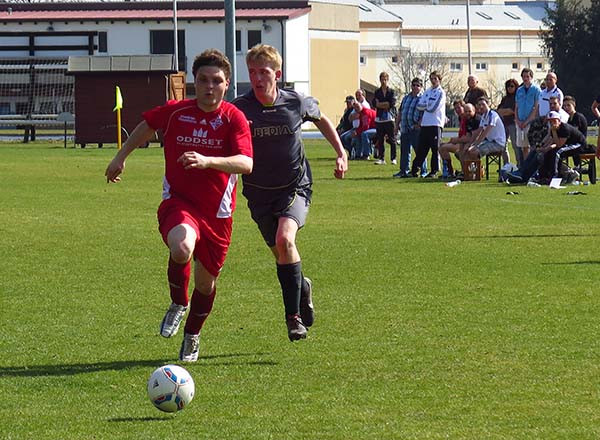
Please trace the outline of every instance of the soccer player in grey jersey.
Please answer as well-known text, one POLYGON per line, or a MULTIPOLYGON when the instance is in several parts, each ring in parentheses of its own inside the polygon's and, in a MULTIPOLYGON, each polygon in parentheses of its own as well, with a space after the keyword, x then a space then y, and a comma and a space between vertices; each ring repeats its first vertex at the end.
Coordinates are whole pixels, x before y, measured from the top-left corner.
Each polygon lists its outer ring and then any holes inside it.
POLYGON ((337 155, 334 173, 336 178, 342 179, 347 169, 347 157, 334 126, 328 118, 320 113, 317 100, 291 90, 285 90, 277 88, 277 82, 281 77, 282 58, 274 47, 260 44, 249 50, 246 59, 252 90, 232 102, 246 115, 250 124, 254 153, 254 168, 251 174, 243 176, 243 194, 247 198, 250 211, 266 243, 274 254, 277 265, 277 274, 282 291, 289 340, 293 341, 306 338, 307 328, 313 324, 314 310, 312 302, 312 281, 303 275, 300 256, 295 242, 297 232, 305 223, 311 199, 312 178, 301 137, 301 124, 306 121, 313 122, 332 146, 337 155))

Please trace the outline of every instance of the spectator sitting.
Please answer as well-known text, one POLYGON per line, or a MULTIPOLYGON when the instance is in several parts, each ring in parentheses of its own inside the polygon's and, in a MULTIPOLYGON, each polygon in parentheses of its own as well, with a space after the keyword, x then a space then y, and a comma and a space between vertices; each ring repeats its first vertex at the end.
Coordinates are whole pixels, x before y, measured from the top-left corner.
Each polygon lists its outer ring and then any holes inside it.
POLYGON ((367 108, 370 109, 371 107, 365 96, 365 92, 364 90, 360 88, 355 91, 355 98, 362 106, 367 108))
POLYGON ((473 140, 473 132, 477 130, 479 126, 479 121, 476 116, 475 107, 471 104, 465 104, 461 99, 453 102, 454 111, 459 118, 460 125, 457 137, 450 138, 449 142, 441 145, 439 151, 442 159, 447 165, 448 175, 442 177, 454 177, 454 172, 451 155, 453 153, 457 154, 461 163, 464 151, 473 140))
POLYGON ((502 153, 506 164, 509 159, 505 156, 506 150, 506 139, 505 128, 500 117, 496 111, 490 109, 488 97, 480 97, 477 103, 477 110, 481 117, 479 128, 480 128, 473 141, 471 146, 465 151, 464 160, 474 160, 492 153, 502 153))
POLYGON ((575 99, 571 96, 568 95, 564 97, 563 104, 563 109, 569 114, 568 124, 577 127, 582 134, 587 137, 587 131, 588 125, 586 117, 581 113, 576 111, 576 103, 575 99))
POLYGON ((507 139, 510 139, 513 150, 515 154, 515 158, 518 167, 524 159, 522 149, 518 146, 516 138, 515 107, 516 100, 515 102, 516 91, 519 86, 518 81, 512 78, 505 82, 505 88, 506 94, 502 99, 498 107, 497 112, 502 118, 503 123, 505 127, 507 139))
MULTIPOLYGON (((550 111, 547 116, 550 128, 550 138, 553 140, 539 150, 544 153, 544 161, 540 173, 542 178, 559 177, 559 166, 562 158, 569 156, 573 156, 578 158, 581 148, 586 142, 586 138, 575 126, 562 122, 559 114, 554 111, 550 111)), ((579 177, 578 172, 572 171, 567 181, 571 181, 579 177)), ((574 159, 576 163, 580 161, 574 159)))
POLYGON ((352 95, 348 95, 345 100, 346 107, 337 127, 336 126, 336 130, 340 136, 347 131, 353 129, 352 122, 349 117, 353 110, 353 106, 352 105, 355 99, 352 95))
POLYGON ((373 139, 377 136, 375 123, 376 111, 372 109, 362 106, 358 101, 354 101, 353 107, 359 116, 359 127, 354 130, 355 143, 356 145, 355 159, 368 160, 372 152, 371 143, 373 139))
MULTIPOLYGON (((348 95, 345 100, 346 108, 343 115, 337 128, 338 134, 341 128, 349 127, 340 134, 340 139, 343 146, 348 152, 348 157, 350 157, 350 152, 352 151, 353 129, 353 112, 354 114, 353 103, 356 101, 352 95, 348 95), (347 119, 348 125, 342 125, 346 117, 347 119)), ((356 120, 358 116, 355 118, 356 120)))
POLYGON ((486 91, 482 88, 478 86, 478 80, 477 76, 473 75, 469 75, 467 80, 468 88, 465 94, 463 99, 465 103, 469 103, 476 106, 478 101, 480 97, 487 97, 486 91))
MULTIPOLYGON (((546 116, 534 119, 531 123, 528 132, 528 142, 531 147, 531 150, 517 171, 512 173, 508 173, 508 179, 509 183, 527 183, 537 172, 544 163, 544 154, 543 150, 550 145, 553 141, 549 128, 546 116)), ((561 122, 566 123, 568 120, 568 115, 565 111, 561 109, 559 103, 557 96, 549 98, 550 109, 558 114, 561 122), (562 110, 562 114, 558 111, 562 110)), ((571 180, 575 177, 573 173, 569 172, 570 178, 567 180, 571 180)))

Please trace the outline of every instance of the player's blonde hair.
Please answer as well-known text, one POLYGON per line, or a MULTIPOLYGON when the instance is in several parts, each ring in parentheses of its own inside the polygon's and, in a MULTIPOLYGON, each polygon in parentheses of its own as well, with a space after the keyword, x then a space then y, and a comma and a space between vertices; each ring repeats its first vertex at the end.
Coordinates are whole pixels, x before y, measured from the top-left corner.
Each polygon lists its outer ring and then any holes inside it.
POLYGON ((262 62, 269 65, 272 69, 276 70, 281 70, 282 64, 282 58, 280 54, 275 47, 269 45, 263 44, 257 44, 248 51, 246 55, 246 63, 255 62, 262 62))

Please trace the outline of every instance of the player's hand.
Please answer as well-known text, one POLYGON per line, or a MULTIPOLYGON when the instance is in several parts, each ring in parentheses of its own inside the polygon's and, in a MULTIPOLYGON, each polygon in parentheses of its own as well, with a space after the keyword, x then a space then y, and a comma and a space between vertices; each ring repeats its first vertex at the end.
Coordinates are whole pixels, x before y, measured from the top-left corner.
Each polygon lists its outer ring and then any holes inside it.
POLYGON ((336 167, 334 171, 334 174, 335 178, 339 179, 343 179, 348 168, 347 156, 345 154, 342 156, 337 158, 336 161, 336 167))
POLYGON ((125 162, 116 158, 114 158, 110 163, 107 168, 105 172, 106 180, 107 178, 107 183, 117 183, 122 179, 118 176, 123 172, 125 166, 125 162))
POLYGON ((209 157, 205 156, 193 151, 183 153, 178 159, 177 162, 182 164, 185 170, 193 169, 194 168, 201 169, 205 169, 210 166, 209 157))

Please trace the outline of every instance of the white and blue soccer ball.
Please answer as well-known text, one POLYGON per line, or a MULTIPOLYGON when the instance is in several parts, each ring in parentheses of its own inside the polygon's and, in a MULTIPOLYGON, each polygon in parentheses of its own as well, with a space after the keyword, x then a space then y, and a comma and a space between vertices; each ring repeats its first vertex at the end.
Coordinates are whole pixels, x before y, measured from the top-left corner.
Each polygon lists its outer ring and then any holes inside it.
POLYGON ((148 392, 148 397, 155 407, 164 412, 176 412, 182 410, 192 401, 195 391, 195 385, 191 376, 187 370, 177 365, 165 365, 155 370, 150 377, 147 388, 148 392))

